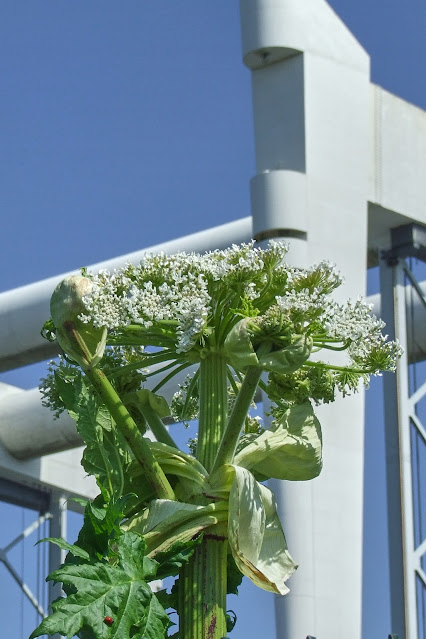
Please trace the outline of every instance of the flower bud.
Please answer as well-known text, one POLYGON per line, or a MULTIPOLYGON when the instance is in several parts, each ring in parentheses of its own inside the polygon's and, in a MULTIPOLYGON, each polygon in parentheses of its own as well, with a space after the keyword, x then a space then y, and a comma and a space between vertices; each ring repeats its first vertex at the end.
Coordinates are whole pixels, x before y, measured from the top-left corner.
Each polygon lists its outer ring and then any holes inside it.
POLYGON ((102 358, 105 347, 107 331, 105 327, 96 328, 92 325, 82 321, 79 317, 85 310, 83 299, 92 289, 93 283, 88 278, 78 275, 72 275, 63 280, 56 288, 51 297, 50 309, 57 339, 59 344, 65 353, 83 368, 96 366, 102 358))
POLYGON ((271 371, 281 373, 292 373, 301 367, 311 354, 313 342, 311 336, 296 331, 291 325, 271 325, 271 317, 265 315, 252 318, 243 318, 233 326, 226 337, 224 344, 224 351, 230 363, 236 370, 245 371, 250 366, 257 366, 266 371, 271 371))
POLYGON ((52 319, 56 327, 63 325, 64 323, 77 320, 79 315, 84 312, 85 308, 83 302, 83 297, 91 292, 94 284, 87 278, 80 275, 73 275, 66 278, 58 284, 51 297, 50 308, 52 319))

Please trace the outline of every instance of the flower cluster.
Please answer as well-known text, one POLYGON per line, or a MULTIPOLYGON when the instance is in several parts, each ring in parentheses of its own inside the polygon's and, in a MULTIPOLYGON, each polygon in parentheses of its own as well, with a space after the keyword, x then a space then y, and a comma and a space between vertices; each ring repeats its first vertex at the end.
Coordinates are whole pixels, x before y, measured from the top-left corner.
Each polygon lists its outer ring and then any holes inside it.
MULTIPOLYGON (((83 312, 78 316, 84 325, 108 329, 108 344, 151 346, 143 357, 143 366, 162 364, 158 371, 168 370, 173 360, 176 368, 169 376, 201 360, 210 351, 222 351, 230 368, 229 377, 243 373, 251 364, 284 377, 279 381, 275 377, 271 387, 286 393, 287 401, 297 402, 309 398, 315 401, 332 401, 336 389, 345 394, 356 389, 360 380, 368 384, 369 375, 393 369, 401 351, 399 345, 382 334, 384 324, 373 315, 369 306, 360 299, 341 304, 332 299, 331 293, 344 282, 334 265, 324 261, 307 269, 291 267, 284 262, 287 249, 284 243, 272 242, 267 249, 256 248, 253 242, 203 254, 147 254, 138 265, 129 265, 112 273, 103 270, 96 274, 85 274, 91 283, 82 299, 83 312), (327 362, 320 361, 319 351, 328 353, 327 362), (342 361, 342 352, 346 353, 347 359, 342 361)), ((196 377, 193 383, 184 385, 173 401, 173 411, 181 420, 190 418, 198 401, 196 377)))
MULTIPOLYGON (((84 378, 80 367, 74 362, 61 355, 57 361, 53 360, 49 362, 46 376, 41 378, 39 387, 42 398, 42 405, 50 409, 57 419, 66 409, 67 400, 72 393, 72 389, 84 378)), ((110 347, 106 349, 101 362, 100 367, 105 374, 111 378, 118 393, 123 395, 139 390, 145 378, 144 371, 140 372, 139 362, 143 362, 143 348, 138 347, 134 348, 110 347)))
POLYGON ((66 385, 74 386, 82 376, 80 369, 75 364, 68 362, 62 355, 57 362, 53 360, 49 362, 46 376, 41 378, 39 387, 42 398, 42 405, 49 409, 53 412, 56 420, 66 409, 63 397, 64 387, 66 385))
MULTIPOLYGON (((83 299, 85 310, 80 316, 81 320, 96 327, 106 327, 112 331, 128 326, 137 325, 150 330, 155 325, 175 323, 176 349, 178 353, 189 351, 203 334, 211 320, 217 319, 217 310, 225 300, 238 306, 242 299, 254 300, 259 298, 268 279, 268 273, 282 263, 286 250, 285 245, 275 244, 266 252, 256 248, 251 243, 232 247, 223 251, 214 251, 204 255, 180 253, 171 256, 164 254, 146 255, 138 266, 128 265, 123 269, 110 274, 104 270, 94 275, 88 274, 93 284, 92 290, 83 299)), ((279 278, 282 265, 275 275, 275 279, 279 278)))

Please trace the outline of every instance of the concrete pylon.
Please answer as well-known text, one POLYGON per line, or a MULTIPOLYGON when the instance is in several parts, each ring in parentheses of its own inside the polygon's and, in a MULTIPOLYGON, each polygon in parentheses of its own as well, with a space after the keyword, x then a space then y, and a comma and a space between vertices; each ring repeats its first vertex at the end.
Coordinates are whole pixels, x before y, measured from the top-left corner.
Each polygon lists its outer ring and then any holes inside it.
MULTIPOLYGON (((368 55, 328 5, 320 0, 242 0, 240 4, 244 63, 251 68, 257 172, 251 183, 253 226, 256 239, 289 238, 291 263, 301 266, 325 259, 335 262, 347 279, 340 295, 354 298, 365 293, 366 273, 370 79, 368 55)), ((320 477, 308 483, 274 482, 274 488, 290 551, 300 567, 289 583, 290 594, 276 599, 277 639, 292 639, 312 635, 329 639, 359 639, 361 635, 363 453, 364 403, 362 394, 317 410, 323 427, 324 449, 324 469, 320 477)))

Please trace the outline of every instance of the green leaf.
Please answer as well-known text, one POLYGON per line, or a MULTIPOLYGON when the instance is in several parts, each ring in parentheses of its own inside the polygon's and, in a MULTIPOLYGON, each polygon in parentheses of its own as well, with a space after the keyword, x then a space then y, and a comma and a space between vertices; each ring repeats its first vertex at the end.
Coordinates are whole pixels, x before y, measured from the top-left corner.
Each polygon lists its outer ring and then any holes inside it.
POLYGON ((170 576, 174 576, 178 574, 183 565, 187 563, 194 552, 196 547, 202 542, 202 534, 196 538, 185 542, 179 541, 174 543, 166 550, 155 555, 155 559, 160 565, 157 571, 156 578, 159 579, 163 579, 170 576))
POLYGON ((289 480, 308 480, 318 476, 322 468, 322 442, 321 427, 309 401, 292 407, 283 413, 275 428, 265 431, 236 454, 234 463, 266 478, 273 478, 289 480))
POLYGON ((76 557, 79 557, 88 561, 91 559, 89 553, 77 545, 73 544, 70 544, 63 539, 59 538, 47 537, 49 538, 44 538, 36 542, 35 546, 43 542, 48 542, 52 543, 56 545, 63 550, 66 550, 76 557))
POLYGON ((170 550, 177 542, 189 542, 207 528, 215 525, 221 521, 225 521, 227 517, 227 503, 222 501, 203 506, 168 500, 153 500, 149 508, 141 516, 137 516, 131 519, 125 527, 129 530, 133 530, 143 535, 147 545, 147 553, 156 559, 158 554, 170 550))
POLYGON ((231 594, 238 595, 238 588, 241 584, 243 578, 243 574, 241 572, 238 568, 233 558, 232 553, 229 552, 227 556, 227 594, 231 594))
POLYGON ((272 491, 257 482, 248 470, 235 466, 235 479, 230 493, 229 502, 228 540, 236 564, 240 571, 249 578, 258 586, 266 590, 281 594, 286 594, 288 589, 285 583, 297 567, 295 563, 288 552, 285 537, 277 514, 275 501, 272 491))
POLYGON ((87 502, 84 514, 84 521, 75 545, 87 552, 91 557, 100 559, 110 555, 109 545, 111 540, 115 539, 121 535, 122 531, 119 524, 123 518, 123 512, 127 503, 131 496, 126 496, 116 500, 111 500, 109 503, 105 504, 102 496, 98 496, 93 502, 87 502))
POLYGON ((119 557, 119 565, 128 575, 134 575, 143 574, 146 579, 153 579, 157 577, 158 562, 145 555, 146 548, 146 544, 142 537, 135 533, 125 532, 118 538, 117 545, 117 553, 119 557))
POLYGON ((70 413, 75 410, 76 400, 77 402, 76 393, 76 386, 73 379, 66 380, 61 374, 61 370, 57 368, 54 372, 54 376, 55 386, 60 397, 63 403, 66 408, 70 413))
POLYGON ((124 472, 130 462, 130 457, 108 410, 103 405, 99 405, 93 394, 81 379, 76 388, 78 397, 75 411, 70 412, 71 416, 76 420, 77 430, 86 444, 82 460, 82 466, 89 475, 94 475, 102 493, 109 497, 122 494, 124 486, 124 472))
POLYGON ((141 537, 133 533, 126 533, 117 541, 117 552, 119 559, 117 566, 101 562, 77 565, 71 564, 65 565, 50 575, 48 579, 54 582, 61 582, 76 590, 66 598, 57 599, 52 605, 52 614, 45 618, 29 639, 33 639, 41 635, 59 633, 71 639, 77 632, 91 630, 95 639, 122 639, 130 637, 143 637, 147 639, 159 639, 163 638, 170 623, 167 615, 148 585, 147 581, 155 575, 157 563, 144 556, 145 544, 141 537), (105 616, 110 616, 115 622, 109 627, 104 622, 105 616))
POLYGON ((231 632, 235 626, 237 621, 237 616, 235 612, 231 610, 227 610, 226 613, 226 626, 227 632, 231 632))

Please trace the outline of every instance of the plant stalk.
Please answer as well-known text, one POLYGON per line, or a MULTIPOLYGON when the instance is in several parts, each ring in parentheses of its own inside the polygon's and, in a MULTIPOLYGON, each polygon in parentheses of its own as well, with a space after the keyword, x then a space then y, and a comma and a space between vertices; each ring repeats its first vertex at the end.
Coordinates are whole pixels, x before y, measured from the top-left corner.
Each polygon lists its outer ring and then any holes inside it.
POLYGON ((199 397, 200 407, 197 452, 196 456, 209 473, 211 471, 225 427, 227 416, 227 373, 226 362, 220 353, 212 353, 200 362, 199 383, 199 397))
MULTIPOLYGON (((211 529, 208 534, 204 535, 202 543, 196 549, 188 564, 181 571, 179 581, 179 639, 221 639, 226 636, 227 546, 227 523, 222 523, 211 529)), ((210 353, 200 364, 199 386, 200 390, 200 409, 197 457, 207 470, 211 470, 225 426, 227 414, 227 371, 225 359, 218 353, 210 353)))
POLYGON ((138 408, 145 419, 149 427, 157 440, 174 448, 178 449, 177 445, 171 436, 168 430, 161 419, 149 404, 144 404, 138 403, 138 408))
POLYGON ((226 636, 227 545, 226 530, 226 524, 220 524, 213 529, 215 533, 205 534, 202 542, 196 549, 190 561, 181 571, 179 581, 179 639, 222 639, 226 636))
POLYGON ((143 470, 144 475, 154 491, 157 498, 175 500, 174 492, 168 480, 153 454, 148 444, 139 431, 134 421, 127 410, 124 404, 104 373, 100 369, 88 367, 85 371, 93 386, 100 397, 105 404, 115 422, 143 470))
POLYGON ((212 473, 224 464, 232 462, 240 435, 247 415, 252 402, 262 373, 262 369, 250 365, 247 370, 245 375, 230 416, 219 448, 212 468, 212 473))

